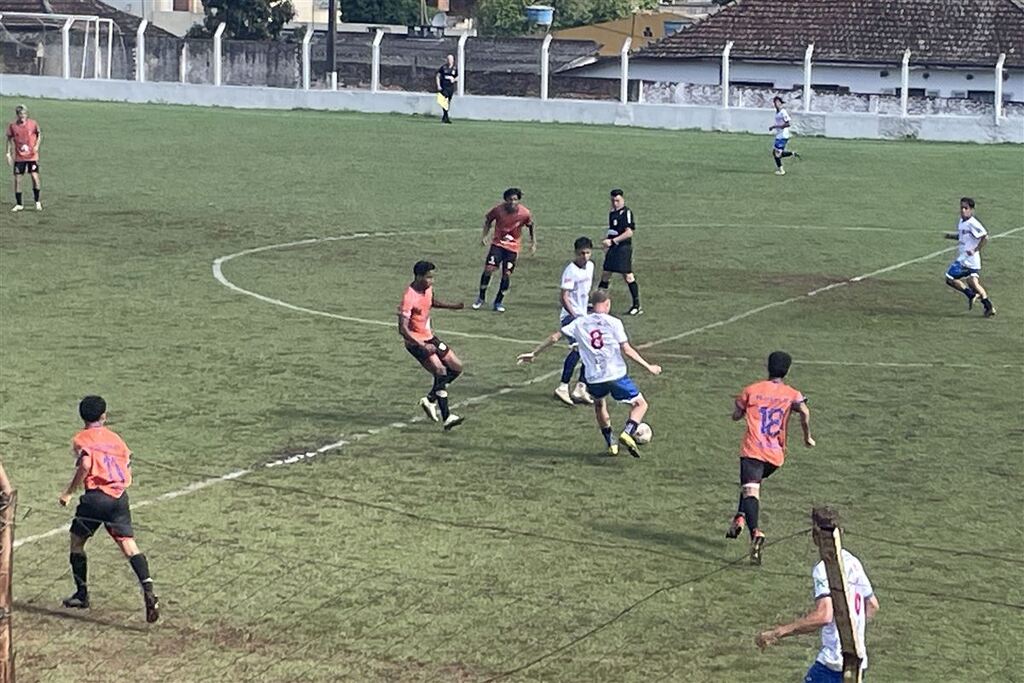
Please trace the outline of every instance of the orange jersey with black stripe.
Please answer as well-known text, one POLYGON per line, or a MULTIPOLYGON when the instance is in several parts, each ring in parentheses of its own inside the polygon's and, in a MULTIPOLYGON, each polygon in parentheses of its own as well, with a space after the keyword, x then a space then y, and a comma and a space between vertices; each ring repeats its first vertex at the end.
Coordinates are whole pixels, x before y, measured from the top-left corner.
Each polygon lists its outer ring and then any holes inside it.
POLYGON ((424 292, 420 292, 410 285, 404 295, 398 312, 401 317, 408 320, 408 326, 412 337, 423 342, 430 340, 434 335, 431 329, 430 315, 433 299, 433 292, 432 287, 428 287, 424 292))
POLYGON ((788 419, 793 408, 806 400, 802 393, 780 381, 765 380, 747 386, 736 399, 736 406, 744 411, 747 429, 741 447, 740 456, 761 460, 777 466, 782 466, 786 451, 786 438, 788 419))
POLYGON ((86 470, 84 485, 86 490, 98 489, 115 498, 119 498, 131 484, 132 480, 130 462, 131 452, 122 438, 116 433, 102 425, 92 425, 78 432, 72 440, 72 450, 78 464, 86 470))
POLYGON ((516 253, 520 252, 522 228, 532 223, 532 215, 529 209, 520 203, 512 213, 507 210, 506 205, 502 203, 495 206, 486 214, 486 221, 494 223, 494 232, 492 244, 516 253))
POLYGON ((22 123, 15 121, 10 123, 5 136, 13 142, 15 153, 15 161, 38 161, 38 155, 36 148, 40 135, 40 131, 37 122, 29 118, 22 123))

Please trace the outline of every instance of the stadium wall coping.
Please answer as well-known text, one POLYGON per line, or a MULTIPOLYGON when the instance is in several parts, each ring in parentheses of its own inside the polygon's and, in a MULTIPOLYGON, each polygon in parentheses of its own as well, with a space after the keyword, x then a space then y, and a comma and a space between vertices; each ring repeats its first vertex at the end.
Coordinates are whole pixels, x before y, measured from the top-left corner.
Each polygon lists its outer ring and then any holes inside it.
MULTIPOLYGON (((63 99, 273 109, 309 109, 438 116, 435 94, 386 91, 375 93, 363 90, 306 90, 245 86, 219 86, 176 83, 70 79, 37 76, 0 75, 0 95, 63 99)), ((597 101, 480 96, 464 96, 454 101, 452 115, 460 119, 506 121, 529 121, 755 133, 766 134, 771 112, 763 109, 629 103, 597 101)), ((798 134, 842 138, 893 139, 1024 144, 1024 118, 1008 118, 997 127, 991 117, 923 116, 898 117, 864 113, 794 113, 794 128, 798 134)))

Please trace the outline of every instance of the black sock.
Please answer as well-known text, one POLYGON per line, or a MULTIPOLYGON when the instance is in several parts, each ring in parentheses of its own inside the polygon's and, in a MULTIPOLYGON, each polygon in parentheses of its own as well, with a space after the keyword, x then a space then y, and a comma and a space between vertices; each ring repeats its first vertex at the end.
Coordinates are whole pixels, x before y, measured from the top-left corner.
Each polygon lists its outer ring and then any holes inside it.
POLYGON ((638 308, 640 307, 639 289, 638 284, 635 280, 627 283, 628 288, 633 302, 633 307, 638 308))
POLYGON ((38 203, 40 200, 40 189, 36 188, 33 188, 34 201, 38 203))
POLYGON ((446 384, 451 383, 461 375, 461 371, 457 371, 450 368, 448 368, 445 378, 446 384))
POLYGON ((610 426, 606 427, 601 427, 601 432, 606 441, 606 443, 609 447, 612 443, 612 430, 610 426))
POLYGON ((606 290, 609 288, 609 282, 605 280, 601 280, 597 289, 606 290))
POLYGON ((579 352, 574 348, 566 356, 563 362, 563 367, 561 377, 561 383, 566 384, 570 382, 574 369, 580 358, 579 352))
POLYGON ((740 501, 740 510, 744 515, 752 539, 756 528, 758 530, 759 518, 759 498, 752 496, 743 496, 740 501))
POLYGON ((16 201, 16 205, 22 205, 22 192, 16 192, 15 195, 16 201))
POLYGON ((491 273, 485 272, 481 275, 480 282, 479 299, 484 300, 486 295, 486 291, 489 285, 491 278, 491 273))
POLYGON ((83 553, 79 553, 71 552, 69 558, 76 587, 76 595, 80 597, 85 597, 88 595, 87 584, 87 556, 83 553))
POLYGON ((446 388, 447 384, 447 375, 443 376, 435 376, 433 387, 431 391, 435 398, 440 410, 442 419, 446 420, 450 414, 448 406, 448 401, 446 388))
POLYGON ((129 562, 144 590, 152 590, 152 578, 151 580, 147 559, 144 554, 140 553, 129 558, 129 562))
POLYGON ((990 299, 986 297, 981 300, 982 303, 986 311, 987 310, 991 310, 992 306, 990 299))
POLYGON ((773 158, 775 163, 778 168, 782 168, 782 164, 781 157, 773 155, 773 158))
POLYGON ((635 420, 629 419, 626 423, 624 429, 625 433, 632 436, 635 432, 638 424, 635 420))
POLYGON ((781 153, 781 157, 788 157, 793 156, 794 152, 788 151, 784 151, 781 153))
POLYGON ((972 300, 975 294, 974 290, 970 287, 967 287, 963 290, 962 290, 966 297, 969 301, 972 300))
POLYGON ((586 384, 585 375, 585 367, 581 363, 578 377, 578 381, 581 383, 586 384))
POLYGON ((495 299, 495 304, 500 304, 503 300, 505 293, 509 289, 510 285, 510 279, 506 277, 503 277, 500 282, 499 289, 498 293, 495 299))

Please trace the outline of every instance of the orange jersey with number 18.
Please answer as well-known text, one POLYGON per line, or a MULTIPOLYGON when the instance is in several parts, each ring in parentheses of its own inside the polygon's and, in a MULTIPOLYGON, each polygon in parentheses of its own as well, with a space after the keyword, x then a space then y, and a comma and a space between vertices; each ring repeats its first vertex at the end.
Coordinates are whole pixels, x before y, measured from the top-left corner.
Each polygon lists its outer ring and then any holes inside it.
POLYGON ((72 450, 78 462, 86 471, 84 486, 86 490, 98 489, 115 498, 119 498, 132 483, 130 464, 131 452, 120 436, 104 426, 97 425, 88 427, 78 432, 72 440, 72 450))
POLYGON ((780 381, 765 380, 747 386, 736 399, 736 405, 745 412, 746 431, 741 448, 741 457, 747 457, 765 461, 776 466, 782 466, 785 457, 786 447, 786 434, 788 419, 793 408, 806 400, 802 393, 780 381))

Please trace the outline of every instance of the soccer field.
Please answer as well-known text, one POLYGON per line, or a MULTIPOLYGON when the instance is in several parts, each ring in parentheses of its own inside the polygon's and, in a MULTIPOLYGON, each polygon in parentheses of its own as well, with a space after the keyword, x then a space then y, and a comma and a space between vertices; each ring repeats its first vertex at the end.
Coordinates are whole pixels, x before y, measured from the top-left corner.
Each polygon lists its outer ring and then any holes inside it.
MULTIPOLYGON (((452 127, 413 117, 30 101, 40 127, 44 211, 11 215, 9 181, 0 194, 0 456, 19 493, 14 594, 18 681, 442 681, 717 682, 801 680, 818 647, 816 634, 791 639, 762 655, 753 635, 810 607, 815 548, 806 532, 813 503, 831 502, 845 518, 846 546, 862 559, 882 606, 867 635, 872 682, 1023 681, 1024 539, 1018 519, 1024 468, 1024 174, 1019 147, 797 139, 786 177, 774 177, 768 136, 458 121, 452 127), (646 314, 624 320, 633 344, 664 374, 632 373, 650 403, 654 439, 640 459, 606 457, 590 408, 564 406, 552 398, 563 354, 552 350, 525 368, 513 361, 557 327, 558 279, 576 237, 603 235, 610 187, 622 187, 637 219, 634 262, 646 314), (78 428, 77 401, 88 392, 107 398, 111 424, 135 452, 132 503, 139 545, 147 554, 164 610, 159 624, 146 626, 134 574, 104 533, 89 544, 91 611, 68 612, 59 601, 72 592, 66 529, 71 514, 56 503, 73 470, 67 443, 78 428), (769 543, 762 568, 745 562, 746 543, 722 537, 736 504, 741 426, 729 420, 734 394, 764 374, 764 356, 779 347, 794 355, 789 381, 809 397, 817 449, 807 450, 793 437, 786 465, 763 488, 762 519, 769 543), (437 263, 436 295, 468 304, 465 311, 434 311, 433 326, 464 360, 467 372, 449 390, 465 424, 448 434, 424 420, 416 404, 430 380, 401 346, 394 315, 416 259, 437 263), (470 309, 483 261, 481 219, 507 186, 521 186, 538 225, 539 253, 520 258, 503 315, 470 309), (990 234, 982 275, 999 315, 986 320, 942 283, 962 195, 971 195, 990 234)), ((612 282, 613 313, 629 307, 622 279, 612 282)), ((616 427, 627 412, 612 407, 616 427)))

